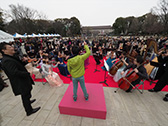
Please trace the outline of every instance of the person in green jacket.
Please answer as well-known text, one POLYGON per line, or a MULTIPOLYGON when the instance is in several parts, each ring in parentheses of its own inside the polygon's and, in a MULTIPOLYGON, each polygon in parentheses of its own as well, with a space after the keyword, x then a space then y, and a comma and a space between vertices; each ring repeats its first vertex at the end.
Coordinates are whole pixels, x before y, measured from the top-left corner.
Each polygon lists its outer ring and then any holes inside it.
POLYGON ((82 55, 79 55, 80 50, 78 46, 74 46, 72 49, 73 57, 69 59, 68 60, 67 64, 69 73, 71 74, 73 83, 73 98, 75 102, 77 100, 77 96, 78 82, 79 82, 81 87, 84 94, 85 100, 88 101, 88 95, 85 85, 84 75, 85 71, 84 62, 90 55, 90 51, 88 46, 86 42, 84 42, 84 48, 86 51, 86 53, 82 55))

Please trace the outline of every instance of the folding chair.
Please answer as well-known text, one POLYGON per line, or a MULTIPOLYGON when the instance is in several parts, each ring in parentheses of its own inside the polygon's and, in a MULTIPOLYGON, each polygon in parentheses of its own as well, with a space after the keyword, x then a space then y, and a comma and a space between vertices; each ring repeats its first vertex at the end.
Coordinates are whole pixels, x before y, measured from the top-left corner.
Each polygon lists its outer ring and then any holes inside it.
POLYGON ((134 91, 136 88, 142 95, 144 91, 144 83, 145 79, 144 79, 142 80, 141 80, 139 84, 136 85, 138 86, 134 86, 132 91, 134 91), (139 89, 139 88, 142 84, 142 90, 139 89))
POLYGON ((45 79, 45 77, 43 73, 42 72, 42 68, 40 68, 39 71, 41 73, 42 77, 42 83, 44 86, 47 82, 48 81, 44 82, 43 79, 45 79))

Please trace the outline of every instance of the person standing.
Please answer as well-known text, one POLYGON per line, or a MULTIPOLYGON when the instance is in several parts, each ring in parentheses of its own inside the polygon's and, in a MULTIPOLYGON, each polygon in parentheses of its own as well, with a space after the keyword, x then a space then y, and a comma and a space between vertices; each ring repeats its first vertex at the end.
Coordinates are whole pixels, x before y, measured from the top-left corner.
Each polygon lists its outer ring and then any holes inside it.
POLYGON ((27 64, 23 62, 16 56, 15 55, 14 47, 12 47, 9 43, 5 43, 5 42, 0 44, 0 52, 1 52, 3 56, 2 61, 2 67, 4 71, 8 78, 9 78, 12 89, 15 96, 20 95, 21 95, 22 102, 27 115, 28 116, 36 112, 41 108, 39 107, 33 109, 31 105, 31 103, 35 102, 36 99, 30 100, 31 96, 32 84, 34 84, 34 83, 31 77, 29 72, 28 72, 24 66, 27 64))
MULTIPOLYGON (((167 84, 168 86, 168 48, 167 46, 165 51, 160 51, 159 54, 160 54, 158 58, 159 65, 159 69, 157 74, 158 76, 157 75, 158 80, 154 88, 152 89, 147 90, 150 92, 158 92, 162 90, 167 84)), ((164 101, 168 102, 168 95, 167 93, 163 99, 164 101)))
POLYGON ((86 51, 86 53, 82 55, 79 55, 80 51, 79 47, 78 46, 74 46, 72 49, 73 56, 69 59, 68 60, 67 64, 69 73, 71 74, 73 83, 73 98, 75 102, 77 99, 77 94, 78 82, 80 82, 80 85, 84 94, 85 99, 87 102, 88 98, 88 95, 85 85, 84 75, 85 71, 84 62, 89 56, 90 55, 90 51, 88 46, 86 42, 84 42, 84 48, 86 51))

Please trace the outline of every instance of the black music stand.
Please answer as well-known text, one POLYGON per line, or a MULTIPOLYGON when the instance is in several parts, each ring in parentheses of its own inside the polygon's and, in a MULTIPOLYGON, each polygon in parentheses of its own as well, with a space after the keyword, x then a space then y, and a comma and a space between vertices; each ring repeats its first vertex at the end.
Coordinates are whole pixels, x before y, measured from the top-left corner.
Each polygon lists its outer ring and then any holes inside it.
MULTIPOLYGON (((96 67, 94 73, 98 71, 99 72, 101 71, 97 69, 98 64, 97 63, 96 61, 96 67)), ((97 57, 99 56, 95 55, 93 56, 97 57)))
POLYGON ((106 81, 107 76, 106 78, 106 73, 109 69, 109 67, 104 59, 104 64, 105 68, 104 72, 105 71, 104 77, 104 81, 99 82, 99 83, 103 83, 107 85, 108 86, 110 86, 106 83, 107 79, 106 81))
POLYGON ((98 71, 99 72, 101 71, 97 69, 97 64, 96 62, 96 67, 94 73, 98 71))

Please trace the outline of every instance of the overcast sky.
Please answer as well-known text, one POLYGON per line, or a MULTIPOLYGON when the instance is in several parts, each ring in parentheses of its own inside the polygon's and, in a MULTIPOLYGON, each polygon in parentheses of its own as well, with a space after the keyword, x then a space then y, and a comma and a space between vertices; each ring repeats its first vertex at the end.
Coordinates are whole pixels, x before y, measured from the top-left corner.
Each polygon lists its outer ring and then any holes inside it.
POLYGON ((108 25, 112 25, 118 17, 124 17, 133 16, 138 17, 136 16, 141 16, 149 12, 150 12, 151 8, 152 8, 157 5, 160 0, 0 0, 0 8, 1 8, 5 10, 9 10, 9 5, 12 4, 16 5, 17 4, 23 5, 32 9, 34 9, 45 14, 49 20, 53 20, 57 18, 69 18, 74 16, 78 18, 79 19, 82 26, 87 26, 108 25))

